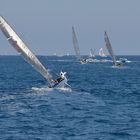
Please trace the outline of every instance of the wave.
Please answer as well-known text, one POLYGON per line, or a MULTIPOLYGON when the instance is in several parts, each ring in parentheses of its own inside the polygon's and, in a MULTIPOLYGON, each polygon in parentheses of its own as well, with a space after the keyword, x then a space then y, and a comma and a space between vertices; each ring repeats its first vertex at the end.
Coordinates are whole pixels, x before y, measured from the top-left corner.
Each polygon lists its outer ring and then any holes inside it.
POLYGON ((32 87, 32 91, 41 92, 50 92, 56 90, 68 92, 72 92, 72 89, 70 88, 56 88, 42 87, 32 87))
POLYGON ((47 61, 51 61, 64 62, 74 62, 74 60, 65 60, 67 59, 63 60, 60 59, 56 60, 49 60, 47 61))

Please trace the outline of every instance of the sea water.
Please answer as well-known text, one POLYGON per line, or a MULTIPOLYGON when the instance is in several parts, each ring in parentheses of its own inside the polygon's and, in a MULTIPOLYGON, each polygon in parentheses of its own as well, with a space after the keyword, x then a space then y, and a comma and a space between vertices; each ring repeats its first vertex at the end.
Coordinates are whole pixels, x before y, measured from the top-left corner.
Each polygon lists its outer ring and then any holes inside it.
POLYGON ((47 86, 47 81, 19 56, 0 56, 0 139, 5 140, 77 140, 136 140, 140 139, 140 77, 139 79, 140 71, 140 56, 122 56, 133 62, 127 64, 122 68, 113 68, 111 63, 90 63, 82 65, 76 61, 75 57, 70 56, 68 57, 57 57, 49 56, 51 57, 40 56, 39 59, 49 70, 54 76, 57 76, 61 70, 67 72, 68 83, 71 87, 64 89, 49 89, 47 86))

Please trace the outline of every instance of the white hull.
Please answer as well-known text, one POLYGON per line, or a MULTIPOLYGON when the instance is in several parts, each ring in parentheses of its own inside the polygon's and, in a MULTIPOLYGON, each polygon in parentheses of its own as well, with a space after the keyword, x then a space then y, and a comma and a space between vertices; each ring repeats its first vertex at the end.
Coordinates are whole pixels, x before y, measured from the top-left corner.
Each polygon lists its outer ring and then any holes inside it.
POLYGON ((130 61, 125 58, 121 58, 115 62, 120 63, 130 63, 132 61, 130 61))
POLYGON ((59 83, 56 83, 52 84, 50 88, 64 88, 68 86, 67 82, 67 78, 65 76, 65 79, 59 83))

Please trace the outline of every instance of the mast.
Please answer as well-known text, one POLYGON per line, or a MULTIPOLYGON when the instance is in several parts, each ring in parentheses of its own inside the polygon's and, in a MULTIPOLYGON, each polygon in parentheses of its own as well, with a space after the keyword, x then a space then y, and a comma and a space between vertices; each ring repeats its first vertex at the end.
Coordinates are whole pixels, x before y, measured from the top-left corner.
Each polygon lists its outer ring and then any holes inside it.
POLYGON ((34 67, 49 83, 51 83, 52 77, 48 71, 41 63, 38 59, 30 50, 25 44, 19 37, 16 33, 12 28, 1 15, 0 18, 0 28, 3 33, 9 42, 16 50, 25 60, 26 61, 34 67))
POLYGON ((106 30, 104 33, 104 38, 106 46, 107 49, 113 61, 114 65, 116 65, 116 60, 112 47, 108 36, 106 30))
POLYGON ((80 60, 81 58, 80 51, 77 38, 76 35, 74 28, 73 26, 72 28, 72 37, 73 45, 76 55, 77 59, 80 60))

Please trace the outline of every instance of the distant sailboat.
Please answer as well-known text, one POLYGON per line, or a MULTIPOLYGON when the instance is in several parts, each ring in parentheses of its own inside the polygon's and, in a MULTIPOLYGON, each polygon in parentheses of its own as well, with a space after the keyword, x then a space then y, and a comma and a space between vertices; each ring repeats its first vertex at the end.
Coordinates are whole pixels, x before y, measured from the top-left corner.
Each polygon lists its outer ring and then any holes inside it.
POLYGON ((95 56, 95 48, 94 51, 91 47, 90 51, 89 58, 88 58, 85 60, 89 63, 98 62, 100 61, 96 59, 95 56))
POLYGON ((74 28, 73 26, 72 29, 72 37, 73 45, 76 55, 76 56, 78 60, 78 62, 79 60, 81 64, 83 64, 87 63, 86 60, 87 59, 83 59, 80 54, 80 51, 78 42, 74 28))
POLYGON ((90 52, 90 56, 89 54, 90 58, 95 58, 95 48, 94 51, 91 47, 90 52))
MULTIPOLYGON (((0 16, 0 28, 5 36, 9 42, 16 50, 25 60, 26 61, 36 69, 48 82, 49 83, 49 87, 64 87, 65 84, 67 84, 67 80, 65 76, 65 73, 63 73, 63 78, 61 82, 55 82, 57 81, 53 79, 51 74, 49 72, 41 63, 38 59, 25 44, 19 37, 15 32, 5 20, 4 18, 0 16)), ((62 76, 62 73, 61 74, 62 76)))
POLYGON ((100 48, 99 52, 99 56, 102 57, 107 57, 104 52, 103 48, 100 48))
POLYGON ((106 46, 107 49, 112 59, 114 67, 115 66, 122 66, 122 63, 117 63, 116 58, 113 51, 109 38, 106 31, 104 33, 104 38, 106 46))

